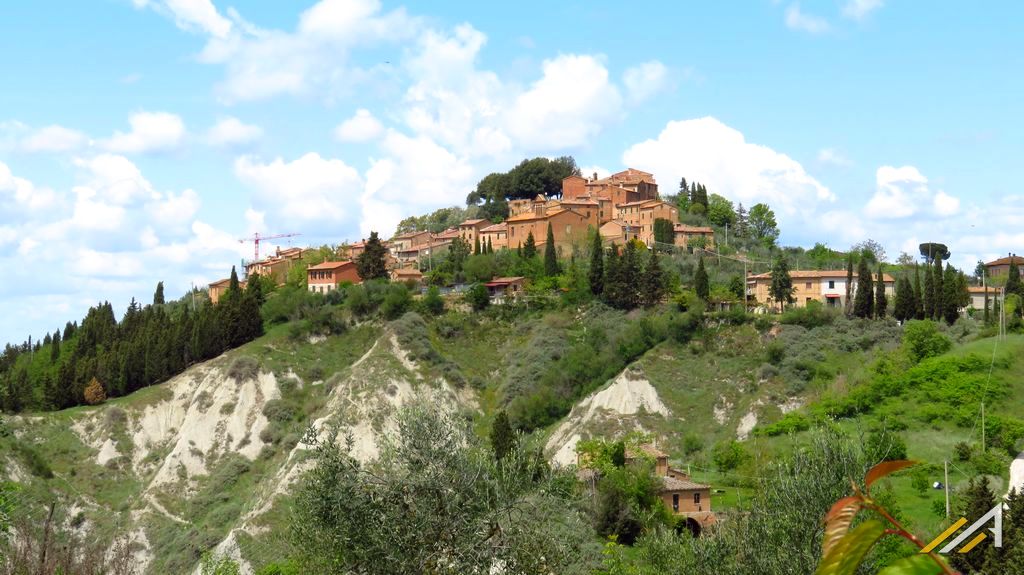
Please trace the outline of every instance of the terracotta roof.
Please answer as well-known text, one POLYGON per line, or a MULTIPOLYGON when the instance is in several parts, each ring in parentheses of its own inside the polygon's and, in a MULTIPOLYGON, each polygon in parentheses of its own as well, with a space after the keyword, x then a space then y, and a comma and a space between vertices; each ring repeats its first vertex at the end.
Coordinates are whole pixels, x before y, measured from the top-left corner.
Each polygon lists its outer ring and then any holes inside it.
POLYGON ((483 219, 468 219, 458 225, 461 227, 464 226, 473 226, 482 222, 483 222, 487 221, 483 219))
POLYGON ((714 231, 711 227, 703 226, 692 226, 684 224, 674 224, 674 232, 695 233, 713 233, 714 231))
POLYGON ((422 277, 422 272, 415 268, 401 268, 393 271, 392 274, 397 277, 398 276, 405 276, 422 277))
POLYGON ((495 278, 490 281, 485 283, 485 286, 492 287, 503 285, 508 285, 526 279, 523 277, 498 277, 500 278, 495 278))
POLYGON ((622 220, 618 219, 613 219, 615 220, 610 220, 601 226, 602 227, 607 226, 605 225, 611 224, 619 226, 624 228, 635 229, 639 229, 641 226, 628 223, 622 220))
POLYGON ((422 234, 431 232, 424 230, 422 231, 410 231, 396 235, 390 239, 405 239, 408 237, 415 237, 422 234))
POLYGON ((689 480, 679 479, 672 477, 666 476, 662 478, 664 487, 663 486, 663 491, 676 491, 695 490, 710 489, 709 485, 702 484, 689 480))
MULTIPOLYGON (((968 292, 973 293, 979 293, 983 294, 986 290, 986 286, 968 286, 968 292)), ((988 293, 992 294, 996 294, 1000 293, 1000 289, 992 286, 987 286, 988 293)))
POLYGON ((226 285, 230 283, 230 278, 226 278, 211 283, 210 282, 209 287, 218 287, 222 285, 226 285))
POLYGON ((665 202, 658 200, 646 199, 648 200, 640 200, 618 204, 617 208, 618 207, 628 206, 630 207, 635 206, 654 205, 663 204, 670 205, 665 202))
POLYGON ((1020 265, 1024 264, 1024 257, 1018 256, 1006 256, 984 264, 988 267, 1003 265, 1009 265, 1011 262, 1011 258, 1016 264, 1020 265))
MULTIPOLYGON (((840 278, 845 279, 846 275, 846 270, 790 270, 790 277, 796 279, 819 278, 840 278)), ((771 279, 771 272, 765 272, 765 273, 749 276, 749 279, 771 279)), ((888 274, 883 274, 884 282, 894 282, 894 277, 888 274)), ((877 274, 872 272, 872 280, 877 274)))
POLYGON ((483 233, 496 232, 507 231, 507 224, 505 222, 494 224, 484 228, 480 230, 482 234, 483 233))
POLYGON ((347 260, 345 261, 330 261, 321 263, 307 268, 308 271, 319 270, 331 270, 336 269, 350 265, 356 265, 351 261, 347 260))
MULTIPOLYGON (((650 444, 645 444, 638 446, 637 450, 638 450, 649 456, 656 458, 664 457, 668 458, 668 454, 658 449, 654 446, 650 444)), ((631 449, 626 452, 627 457, 635 457, 638 453, 631 449)))
POLYGON ((574 199, 563 200, 559 203, 565 204, 580 205, 591 205, 595 206, 599 205, 599 201, 588 199, 584 199, 581 197, 574 199))

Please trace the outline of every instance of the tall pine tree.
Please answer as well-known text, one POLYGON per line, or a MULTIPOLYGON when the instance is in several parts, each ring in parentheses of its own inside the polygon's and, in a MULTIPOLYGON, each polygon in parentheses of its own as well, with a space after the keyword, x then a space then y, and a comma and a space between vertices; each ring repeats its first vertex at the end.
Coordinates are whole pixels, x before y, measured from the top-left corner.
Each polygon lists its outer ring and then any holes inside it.
POLYGON ((530 231, 527 236, 525 244, 523 245, 522 252, 523 257, 527 259, 533 259, 537 254, 536 243, 532 231, 530 231))
POLYGON ((794 302, 793 292, 794 290, 792 278, 789 269, 788 262, 785 255, 779 255, 776 259, 771 270, 771 282, 769 288, 769 294, 772 299, 780 305, 780 310, 784 310, 786 305, 794 302))
POLYGON ((935 287, 933 269, 931 265, 926 264, 924 270, 924 280, 922 304, 922 315, 921 319, 930 319, 934 317, 935 309, 935 287))
POLYGON ((706 301, 708 300, 710 293, 709 277, 706 271, 703 256, 700 256, 698 260, 698 266, 694 278, 694 287, 696 294, 701 300, 706 301))
POLYGON ((851 316, 853 311, 853 300, 854 286, 853 282, 854 262, 854 256, 851 250, 851 252, 847 254, 847 258, 845 292, 845 313, 847 316, 851 316))
POLYGON ((161 280, 157 285, 154 295, 153 302, 154 305, 165 305, 164 285, 161 280))
POLYGON ((365 281, 375 279, 383 279, 388 277, 387 265, 386 264, 387 250, 381 241, 377 232, 371 232, 370 237, 365 244, 364 250, 356 259, 356 266, 357 272, 360 278, 365 281))
POLYGON ((884 318, 887 310, 888 302, 885 290, 885 282, 881 262, 878 266, 875 300, 874 305, 874 313, 876 318, 880 319, 884 318))
POLYGON ((868 265, 867 258, 861 256, 858 266, 858 278, 856 292, 854 296, 854 306, 853 313, 856 317, 863 318, 870 318, 873 316, 874 300, 872 275, 868 265))
POLYGON ((604 268, 602 239, 600 233, 594 232, 591 250, 591 259, 589 273, 588 277, 590 286, 591 293, 598 297, 603 293, 604 279, 604 268))
POLYGON ((939 257, 934 258, 933 283, 933 306, 932 319, 939 320, 944 317, 944 279, 943 260, 939 257))
POLYGON ((665 293, 665 281, 664 274, 661 268, 658 254, 656 250, 651 249, 649 252, 649 258, 644 270, 641 283, 641 298, 643 305, 648 307, 656 305, 660 303, 665 293))
POLYGON ((549 277, 557 276, 560 272, 557 256, 554 237, 552 224, 548 222, 545 245, 544 264, 545 275, 549 277))
POLYGON ((913 289, 907 276, 902 276, 897 280, 894 307, 894 317, 902 323, 915 317, 913 289))
POLYGON ((515 448, 517 441, 516 436, 505 410, 500 410, 492 423, 490 434, 490 443, 495 459, 500 462, 503 459, 515 448))
POLYGON ((913 303, 913 317, 919 320, 924 319, 924 305, 919 267, 916 262, 914 266, 913 303))
POLYGON ((947 264, 944 275, 943 310, 943 317, 949 325, 955 323, 959 316, 959 312, 961 301, 959 276, 960 274, 951 264, 947 264))

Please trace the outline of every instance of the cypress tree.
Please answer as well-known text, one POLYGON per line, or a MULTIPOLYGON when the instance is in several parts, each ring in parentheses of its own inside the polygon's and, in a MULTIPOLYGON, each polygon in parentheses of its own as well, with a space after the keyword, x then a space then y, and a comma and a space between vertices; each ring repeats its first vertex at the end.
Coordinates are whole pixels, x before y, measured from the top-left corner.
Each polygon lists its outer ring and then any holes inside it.
POLYGON ((900 277, 895 280, 895 292, 893 310, 893 317, 900 322, 907 318, 903 316, 906 307, 904 287, 904 277, 900 277))
POLYGON ((1022 285, 1019 268, 1016 262, 1016 257, 1011 254, 1007 280, 1005 286, 1005 294, 1016 294, 1024 296, 1024 290, 1022 290, 1022 285))
POLYGON ((934 261, 933 282, 933 304, 932 319, 939 320, 943 318, 944 314, 944 299, 943 262, 942 258, 936 257, 934 261))
POLYGON ((496 460, 500 461, 506 457, 516 446, 517 440, 515 433, 511 426, 505 410, 500 410, 492 423, 490 434, 490 444, 496 460))
POLYGON ((593 239, 591 251, 591 259, 588 277, 591 293, 599 297, 603 291, 604 283, 604 268, 602 239, 599 233, 595 232, 593 239))
POLYGON ((884 318, 887 309, 888 303, 887 297, 885 291, 885 282, 881 263, 879 263, 878 268, 874 310, 876 318, 880 319, 884 318))
POLYGON ((165 305, 164 289, 164 285, 161 280, 157 285, 154 295, 153 302, 154 305, 165 305))
POLYGON ((557 276, 560 273, 555 244, 552 224, 549 221, 547 228, 544 261, 544 266, 545 274, 549 277, 557 276))
POLYGON ((943 283, 944 287, 943 298, 943 317, 949 325, 955 323, 959 316, 959 312, 961 300, 960 293, 960 284, 958 280, 959 273, 951 264, 947 264, 943 283))
POLYGON ((854 267, 853 258, 853 252, 847 254, 846 284, 845 285, 845 313, 848 317, 852 314, 853 306, 853 271, 854 267))
POLYGON ((377 232, 371 232, 370 237, 367 241, 364 250, 356 259, 356 266, 359 277, 363 280, 380 279, 387 278, 388 274, 386 262, 387 250, 383 245, 377 232))
POLYGON ((517 244, 517 257, 522 258, 523 256, 523 250, 522 243, 517 244))
POLYGON ((641 294, 642 301, 645 306, 653 306, 660 303, 665 291, 665 286, 664 275, 660 266, 659 257, 656 250, 649 250, 649 258, 644 270, 642 281, 641 294))
POLYGON ((922 316, 918 316, 922 319, 933 319, 935 307, 934 303, 935 295, 935 288, 932 267, 931 265, 926 265, 924 271, 924 282, 922 306, 922 316))
POLYGON ((854 306, 853 313, 856 317, 863 318, 872 318, 874 303, 872 285, 872 276, 866 258, 861 257, 858 266, 858 280, 856 292, 854 298, 854 306))
POLYGON ((533 259, 537 254, 535 239, 531 230, 527 236, 525 244, 523 245, 522 252, 523 257, 529 259, 533 259))
POLYGON ((780 255, 773 265, 771 272, 771 283, 769 289, 769 294, 772 299, 780 304, 780 310, 784 309, 785 305, 794 303, 792 278, 788 266, 788 262, 784 255, 780 255))
POLYGON ((487 239, 487 253, 492 254, 494 253, 493 244, 492 245, 492 240, 489 236, 487 239))
POLYGON ((699 256, 698 265, 694 279, 694 286, 697 296, 702 300, 707 301, 710 293, 709 279, 704 264, 703 256, 699 256))
POLYGON ((58 360, 60 355, 61 343, 61 333, 59 329, 54 333, 51 344, 50 362, 55 364, 58 360))
POLYGON ((913 302, 913 317, 920 320, 924 318, 924 307, 921 282, 919 270, 919 266, 915 262, 914 269, 913 302))
POLYGON ((620 270, 621 264, 617 246, 613 242, 607 251, 607 255, 604 265, 604 273, 602 295, 605 302, 609 305, 618 308, 621 291, 620 280, 620 270))
POLYGON ((620 305, 623 309, 631 309, 636 307, 639 303, 639 292, 636 278, 640 278, 641 268, 638 255, 636 240, 627 242, 624 251, 620 264, 618 281, 620 285, 620 292, 621 294, 620 305))

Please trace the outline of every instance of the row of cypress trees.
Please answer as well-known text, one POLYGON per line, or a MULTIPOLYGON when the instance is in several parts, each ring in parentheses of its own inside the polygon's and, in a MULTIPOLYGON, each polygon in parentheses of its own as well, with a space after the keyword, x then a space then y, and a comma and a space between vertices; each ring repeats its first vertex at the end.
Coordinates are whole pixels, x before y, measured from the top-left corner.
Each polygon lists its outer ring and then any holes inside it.
POLYGON ((116 319, 112 304, 105 302, 89 309, 81 324, 69 322, 64 328, 33 344, 30 339, 20 346, 8 345, 0 359, 0 408, 7 412, 61 409, 85 404, 85 388, 94 377, 98 381, 107 397, 118 397, 168 379, 196 362, 207 360, 262 335, 263 329, 260 307, 264 300, 263 281, 251 281, 243 291, 234 268, 228 288, 216 305, 204 301, 193 309, 191 295, 169 304, 165 301, 162 282, 157 286, 152 303, 144 306, 133 299, 120 322, 116 319))

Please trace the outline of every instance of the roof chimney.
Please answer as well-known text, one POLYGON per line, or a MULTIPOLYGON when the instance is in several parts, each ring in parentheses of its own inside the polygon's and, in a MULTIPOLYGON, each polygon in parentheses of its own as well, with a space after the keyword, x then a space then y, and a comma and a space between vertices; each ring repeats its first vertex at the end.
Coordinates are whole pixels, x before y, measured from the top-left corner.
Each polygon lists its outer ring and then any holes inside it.
POLYGON ((594 171, 592 181, 596 181, 598 178, 597 173, 598 172, 594 171))

